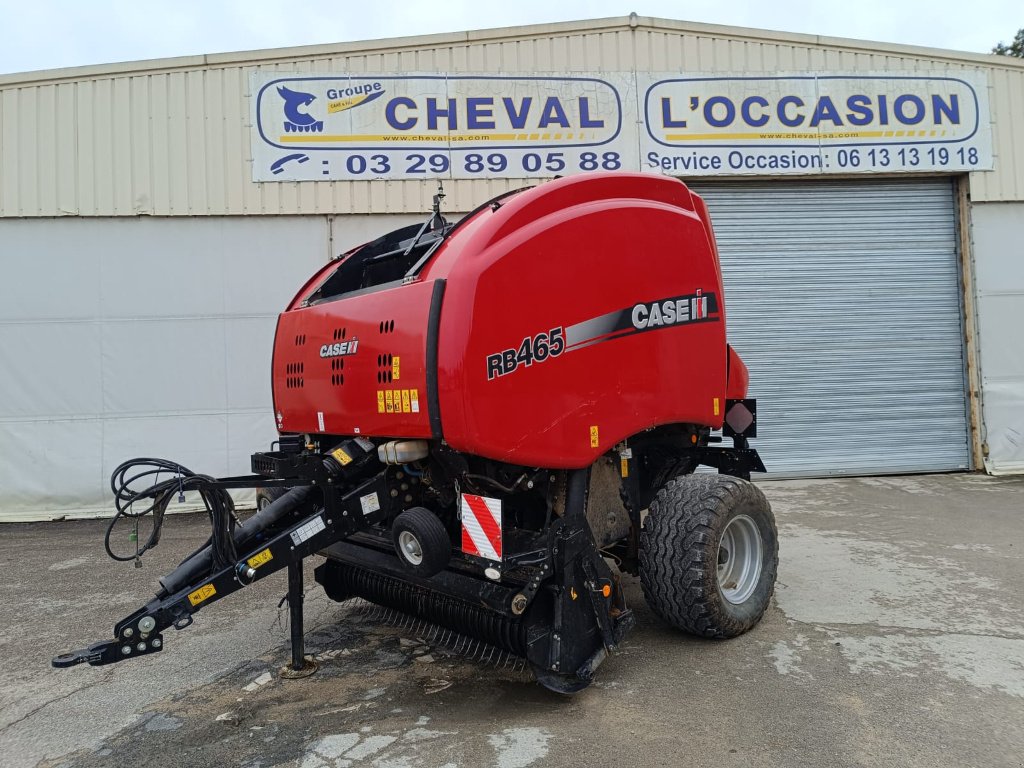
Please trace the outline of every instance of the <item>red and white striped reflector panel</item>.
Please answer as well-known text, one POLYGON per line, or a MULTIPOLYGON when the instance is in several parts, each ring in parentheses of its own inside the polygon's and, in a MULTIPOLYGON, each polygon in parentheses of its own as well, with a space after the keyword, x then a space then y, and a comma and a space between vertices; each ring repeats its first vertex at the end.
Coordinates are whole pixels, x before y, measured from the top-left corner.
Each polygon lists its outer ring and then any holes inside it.
POLYGON ((501 562, 502 558, 501 511, 501 500, 469 494, 461 494, 462 548, 463 553, 501 562))

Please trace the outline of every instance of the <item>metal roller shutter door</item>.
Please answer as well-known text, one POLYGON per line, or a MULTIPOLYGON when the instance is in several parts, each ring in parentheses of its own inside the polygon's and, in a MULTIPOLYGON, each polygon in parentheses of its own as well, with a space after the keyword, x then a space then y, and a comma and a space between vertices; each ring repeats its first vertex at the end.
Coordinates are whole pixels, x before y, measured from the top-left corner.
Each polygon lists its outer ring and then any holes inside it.
POLYGON ((721 254, 730 341, 751 368, 751 395, 758 398, 760 436, 754 441, 771 473, 786 476, 942 471, 970 468, 954 189, 950 179, 899 181, 692 183, 709 205, 721 254))

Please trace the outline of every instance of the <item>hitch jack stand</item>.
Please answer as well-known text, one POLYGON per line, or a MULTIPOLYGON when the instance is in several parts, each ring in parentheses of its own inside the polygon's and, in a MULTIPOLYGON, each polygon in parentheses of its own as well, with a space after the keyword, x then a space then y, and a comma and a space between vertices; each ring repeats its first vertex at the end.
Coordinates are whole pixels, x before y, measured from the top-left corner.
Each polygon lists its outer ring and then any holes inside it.
POLYGON ((287 679, 298 679, 308 677, 316 671, 317 665, 313 658, 305 656, 304 647, 303 594, 303 559, 298 559, 288 564, 288 586, 287 601, 289 606, 291 662, 281 669, 281 677, 287 679))

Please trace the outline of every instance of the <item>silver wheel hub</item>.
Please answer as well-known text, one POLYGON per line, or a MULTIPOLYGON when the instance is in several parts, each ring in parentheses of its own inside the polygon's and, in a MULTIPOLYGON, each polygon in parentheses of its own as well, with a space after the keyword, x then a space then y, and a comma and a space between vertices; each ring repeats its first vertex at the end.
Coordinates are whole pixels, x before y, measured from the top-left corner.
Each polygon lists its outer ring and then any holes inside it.
POLYGON ((720 591, 728 602, 738 605, 743 603, 751 597, 760 580, 763 563, 763 547, 762 538, 756 523, 752 518, 746 515, 738 515, 730 521, 723 532, 718 551, 717 580, 720 591))
POLYGON ((423 559, 423 553, 421 544, 414 534, 408 531, 401 531, 399 534, 399 546, 403 556, 407 561, 413 565, 418 565, 422 563, 423 559))

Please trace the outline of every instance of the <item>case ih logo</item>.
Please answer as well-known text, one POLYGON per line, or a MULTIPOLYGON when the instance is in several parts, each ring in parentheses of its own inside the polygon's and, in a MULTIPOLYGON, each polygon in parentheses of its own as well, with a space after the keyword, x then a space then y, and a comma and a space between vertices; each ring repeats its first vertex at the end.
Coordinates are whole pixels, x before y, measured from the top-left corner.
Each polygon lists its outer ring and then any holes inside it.
POLYGON ((356 354, 358 343, 358 339, 352 339, 347 341, 324 345, 320 348, 319 355, 322 358, 328 358, 352 355, 356 354))
POLYGON ((715 293, 698 289, 692 293, 639 303, 629 308, 618 310, 565 328, 567 351, 571 351, 605 341, 676 325, 716 321, 720 319, 719 304, 715 293))
POLYGON ((712 293, 710 297, 713 301, 709 303, 709 296, 698 289, 695 294, 682 296, 649 303, 641 303, 634 306, 631 313, 632 326, 638 330, 646 330, 664 326, 710 319, 709 310, 717 314, 717 301, 712 293))
POLYGON ((716 294, 698 289, 694 293, 635 304, 633 307, 614 311, 567 327, 560 327, 524 339, 517 348, 511 348, 486 356, 487 379, 492 380, 509 374, 520 368, 552 359, 560 355, 606 341, 677 325, 719 321, 721 317, 716 294))

